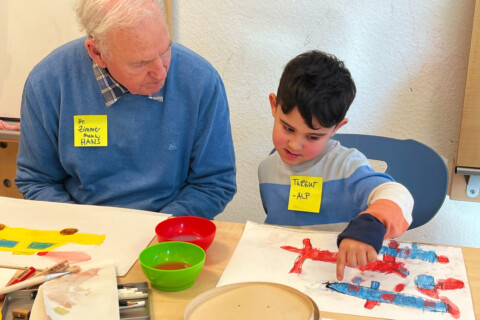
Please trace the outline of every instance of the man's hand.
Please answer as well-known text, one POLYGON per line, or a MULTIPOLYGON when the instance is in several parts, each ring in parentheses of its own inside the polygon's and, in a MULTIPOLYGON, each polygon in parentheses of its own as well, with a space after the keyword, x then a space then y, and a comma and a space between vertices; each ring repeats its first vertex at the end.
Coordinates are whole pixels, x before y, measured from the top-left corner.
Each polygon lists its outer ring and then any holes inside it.
POLYGON ((349 238, 344 238, 339 245, 339 249, 337 257, 337 262, 336 275, 338 280, 341 281, 344 276, 344 270, 345 266, 354 268, 366 266, 368 263, 372 263, 376 261, 377 257, 377 253, 375 249, 370 245, 366 243, 356 240, 349 238))

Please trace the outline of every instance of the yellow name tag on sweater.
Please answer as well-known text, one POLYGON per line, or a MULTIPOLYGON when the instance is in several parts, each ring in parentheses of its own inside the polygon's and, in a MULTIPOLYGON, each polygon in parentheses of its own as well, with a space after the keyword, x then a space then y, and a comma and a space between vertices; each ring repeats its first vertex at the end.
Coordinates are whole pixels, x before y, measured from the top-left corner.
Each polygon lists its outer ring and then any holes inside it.
POLYGON ((107 115, 75 115, 74 118, 74 147, 91 147, 108 146, 108 136, 107 115))
POLYGON ((295 176, 291 176, 290 196, 289 199, 288 208, 289 210, 310 212, 319 213, 321 204, 321 200, 323 183, 323 178, 321 177, 295 176))

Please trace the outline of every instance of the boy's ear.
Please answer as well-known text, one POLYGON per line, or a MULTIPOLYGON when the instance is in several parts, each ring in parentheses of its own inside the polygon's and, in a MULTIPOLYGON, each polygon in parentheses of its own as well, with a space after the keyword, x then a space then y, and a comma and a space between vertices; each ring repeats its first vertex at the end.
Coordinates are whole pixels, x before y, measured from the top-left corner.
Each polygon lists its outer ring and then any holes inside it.
POLYGON ((104 68, 106 67, 106 63, 94 40, 92 39, 86 39, 84 43, 84 45, 90 57, 99 67, 104 68))
POLYGON ((275 117, 276 113, 276 106, 277 108, 276 99, 276 95, 274 93, 270 93, 269 95, 269 99, 272 112, 272 116, 275 117))
POLYGON ((344 118, 340 123, 336 125, 334 132, 333 130, 333 134, 332 136, 337 133, 338 130, 342 127, 348 123, 348 118, 344 118))

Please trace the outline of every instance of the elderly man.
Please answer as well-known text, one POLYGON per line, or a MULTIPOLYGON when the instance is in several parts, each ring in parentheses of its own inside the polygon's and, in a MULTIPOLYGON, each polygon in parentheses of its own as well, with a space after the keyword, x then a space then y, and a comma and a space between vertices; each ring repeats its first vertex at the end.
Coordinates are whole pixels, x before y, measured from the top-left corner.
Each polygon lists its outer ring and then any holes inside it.
POLYGON ((171 41, 161 6, 155 0, 81 0, 76 13, 88 37, 70 42, 53 51, 32 70, 26 82, 22 101, 21 118, 22 126, 15 183, 27 199, 125 207, 181 215, 194 215, 212 218, 223 210, 236 192, 234 154, 226 94, 220 75, 207 61, 188 49, 171 41))

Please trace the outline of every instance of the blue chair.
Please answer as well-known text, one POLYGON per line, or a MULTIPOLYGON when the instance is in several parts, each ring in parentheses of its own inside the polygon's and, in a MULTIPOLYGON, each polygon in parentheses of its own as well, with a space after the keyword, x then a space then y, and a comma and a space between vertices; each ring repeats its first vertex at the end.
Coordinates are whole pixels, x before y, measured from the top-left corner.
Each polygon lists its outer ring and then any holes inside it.
POLYGON ((414 140, 401 140, 392 138, 359 134, 335 134, 332 139, 340 142, 343 146, 356 149, 363 153, 369 160, 378 160, 386 162, 388 166, 386 173, 393 177, 396 181, 402 184, 410 191, 414 198, 413 219, 409 229, 416 228, 423 225, 432 219, 436 214, 442 205, 446 196, 448 185, 448 170, 446 165, 442 158, 434 150, 427 146, 414 140))

